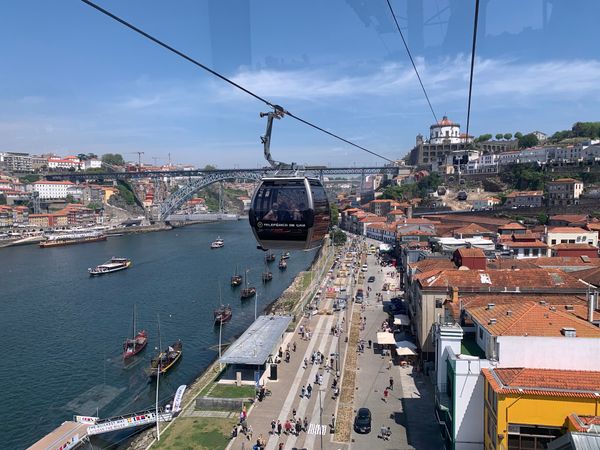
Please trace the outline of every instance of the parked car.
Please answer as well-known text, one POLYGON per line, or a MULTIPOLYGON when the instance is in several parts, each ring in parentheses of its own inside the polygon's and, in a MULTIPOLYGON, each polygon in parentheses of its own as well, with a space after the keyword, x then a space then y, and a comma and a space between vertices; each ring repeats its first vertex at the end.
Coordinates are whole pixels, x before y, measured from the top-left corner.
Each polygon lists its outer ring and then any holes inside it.
POLYGON ((360 408, 357 412, 354 421, 354 430, 358 433, 369 433, 371 430, 371 411, 367 408, 360 408))
POLYGON ((368 267, 367 264, 364 264, 361 269, 362 272, 366 272, 368 271, 368 267))
POLYGON ((368 278, 368 282, 371 283, 375 281, 375 276, 371 276, 368 278))

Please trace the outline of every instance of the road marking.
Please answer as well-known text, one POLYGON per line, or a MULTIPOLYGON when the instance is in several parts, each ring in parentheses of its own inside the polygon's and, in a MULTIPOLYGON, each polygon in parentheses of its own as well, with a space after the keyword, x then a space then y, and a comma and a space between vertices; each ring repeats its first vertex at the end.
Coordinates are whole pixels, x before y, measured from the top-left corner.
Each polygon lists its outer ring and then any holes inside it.
POLYGON ((307 434, 312 435, 326 435, 327 430, 328 426, 327 425, 323 425, 312 423, 310 423, 307 432, 307 434))

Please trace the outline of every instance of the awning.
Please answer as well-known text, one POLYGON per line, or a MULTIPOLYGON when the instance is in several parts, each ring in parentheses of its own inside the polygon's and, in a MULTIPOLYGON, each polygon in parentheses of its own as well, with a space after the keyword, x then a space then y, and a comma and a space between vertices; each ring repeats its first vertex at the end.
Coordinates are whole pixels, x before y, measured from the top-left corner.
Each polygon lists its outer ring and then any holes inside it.
POLYGON ((393 333, 387 332, 378 332, 377 335, 377 343, 380 345, 395 345, 396 343, 393 333))
POLYGON ((417 350, 417 346, 413 343, 409 341, 404 340, 402 341, 395 342, 397 348, 407 348, 413 350, 417 350))
POLYGON ((410 318, 406 315, 403 314, 399 314, 394 316, 394 325, 402 325, 406 326, 410 325, 410 318))
POLYGON ((412 350, 410 348, 404 347, 400 347, 395 349, 398 356, 413 356, 417 354, 412 350))

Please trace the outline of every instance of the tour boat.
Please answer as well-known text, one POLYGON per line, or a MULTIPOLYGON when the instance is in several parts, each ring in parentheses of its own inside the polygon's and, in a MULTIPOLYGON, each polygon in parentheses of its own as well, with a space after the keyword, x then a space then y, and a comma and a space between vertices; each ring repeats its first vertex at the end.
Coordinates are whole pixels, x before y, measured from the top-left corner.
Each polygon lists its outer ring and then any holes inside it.
POLYGON ((290 257, 290 253, 289 251, 287 252, 282 253, 281 258, 282 259, 284 260, 289 258, 290 257))
POLYGON ((152 378, 156 377, 158 371, 162 375, 166 373, 170 369, 180 360, 182 353, 182 343, 180 339, 171 345, 166 350, 162 351, 152 359, 150 368, 147 374, 152 378))
POLYGON ((126 258, 118 257, 112 257, 110 260, 104 263, 93 268, 88 268, 89 276, 98 276, 122 270, 126 269, 130 267, 132 263, 130 259, 126 258))
POLYGON ((271 281, 273 277, 273 275, 271 271, 264 271, 262 274, 262 279, 263 283, 265 283, 271 281))
POLYGON ((241 285, 243 281, 243 277, 238 272, 237 265, 236 268, 234 275, 231 278, 231 279, 230 283, 232 287, 236 287, 241 285))
POLYGON ((106 241, 107 237, 106 235, 99 232, 73 232, 75 233, 60 234, 45 236, 45 239, 39 243, 39 247, 45 248, 70 245, 82 243, 89 243, 93 242, 106 241))
POLYGON ((280 259, 279 264, 278 266, 281 271, 282 269, 282 271, 287 269, 287 263, 284 258, 280 259))
POLYGON ((257 294, 256 293, 256 288, 251 286, 248 286, 248 270, 246 270, 245 275, 245 287, 242 289, 241 294, 241 299, 246 299, 252 297, 257 294))
POLYGON ((270 252, 265 255, 265 260, 267 263, 274 262, 276 258, 275 254, 271 252, 270 252))
POLYGON ((224 247, 224 240, 219 237, 217 237, 217 239, 211 243, 211 249, 215 249, 224 247))
POLYGON ((215 309, 214 314, 214 321, 215 325, 223 324, 224 323, 228 321, 232 318, 232 310, 231 306, 227 305, 228 306, 221 305, 219 308, 215 309))
POLYGON ((134 337, 126 339, 123 345, 123 359, 127 359, 136 355, 146 347, 147 343, 147 334, 145 330, 138 331, 136 335, 136 309, 134 304, 133 320, 132 335, 134 337))

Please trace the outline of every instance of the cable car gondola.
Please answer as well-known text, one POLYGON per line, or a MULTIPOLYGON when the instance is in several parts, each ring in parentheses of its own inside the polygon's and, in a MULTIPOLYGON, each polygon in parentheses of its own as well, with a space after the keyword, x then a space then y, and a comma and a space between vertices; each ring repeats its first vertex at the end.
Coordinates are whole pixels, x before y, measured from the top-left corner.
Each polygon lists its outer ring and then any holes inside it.
POLYGON ((319 179, 302 176, 297 174, 298 168, 284 163, 273 161, 270 152, 270 142, 273 118, 280 119, 285 113, 281 107, 275 106, 273 112, 261 113, 261 117, 268 116, 266 134, 261 139, 264 146, 264 152, 265 158, 271 166, 281 172, 278 176, 263 179, 253 195, 251 207, 249 214, 249 221, 258 242, 263 250, 277 249, 298 250, 306 250, 319 247, 328 231, 330 223, 330 213, 329 204, 325 190, 319 179))
POLYGON ((286 177, 264 178, 254 194, 249 214, 249 218, 255 237, 263 249, 274 249, 305 250, 319 247, 329 229, 330 221, 329 204, 325 190, 318 179, 303 177, 292 176, 286 177))

